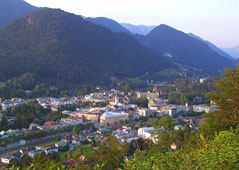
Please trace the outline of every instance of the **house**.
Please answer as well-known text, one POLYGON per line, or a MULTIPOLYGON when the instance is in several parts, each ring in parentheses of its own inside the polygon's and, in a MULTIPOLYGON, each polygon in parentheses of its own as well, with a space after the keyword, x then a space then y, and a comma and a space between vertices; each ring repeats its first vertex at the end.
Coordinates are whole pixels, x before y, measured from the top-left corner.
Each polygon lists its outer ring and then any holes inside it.
POLYGON ((160 98, 156 98, 154 99, 150 99, 148 103, 148 104, 149 109, 151 107, 158 107, 162 105, 165 105, 169 102, 167 101, 169 100, 160 98))
POLYGON ((69 125, 74 126, 81 124, 83 124, 83 119, 77 118, 62 118, 61 121, 61 123, 63 123, 67 125, 67 126, 71 126, 69 125))
POLYGON ((111 130, 106 128, 99 128, 99 130, 97 131, 100 135, 101 134, 111 133, 111 130))
POLYGON ((139 128, 138 131, 138 135, 140 138, 147 139, 151 137, 151 135, 154 131, 154 127, 142 127, 144 128, 139 128))
POLYGON ((35 123, 31 123, 29 126, 29 130, 34 131, 39 131, 45 129, 40 125, 35 123))
POLYGON ((19 140, 19 142, 20 145, 25 145, 26 143, 27 142, 23 139, 19 140))
POLYGON ((3 155, 1 158, 1 162, 5 164, 9 164, 12 159, 12 156, 8 154, 7 155, 3 155))
POLYGON ((80 135, 75 135, 73 136, 72 137, 72 144, 76 145, 80 145, 83 140, 84 140, 82 136, 80 135))
POLYGON ((143 117, 147 117, 151 115, 152 113, 150 112, 152 111, 146 108, 140 108, 142 109, 138 109, 139 115, 143 117))
POLYGON ((208 113, 212 111, 216 110, 216 108, 212 106, 208 106, 208 105, 203 104, 201 105, 193 105, 193 111, 196 112, 204 112, 208 113))
POLYGON ((54 145, 59 148, 59 147, 63 147, 67 146, 67 142, 63 141, 59 141, 61 142, 58 142, 54 145))
POLYGON ((32 151, 28 152, 28 155, 33 158, 37 153, 35 151, 32 151))
POLYGON ((171 145, 171 149, 174 150, 178 149, 177 148, 177 145, 174 141, 171 145))
POLYGON ((68 143, 66 144, 71 144, 72 142, 72 136, 71 135, 67 135, 63 137, 62 140, 62 141, 68 143))
POLYGON ((138 92, 136 93, 137 97, 138 98, 142 98, 146 97, 152 99, 158 98, 159 97, 159 93, 152 93, 149 91, 146 93, 142 92, 138 92))
POLYGON ((47 155, 53 152, 58 152, 58 148, 56 147, 52 147, 50 148, 49 148, 44 151, 46 155, 47 155))
POLYGON ((59 124, 57 122, 53 121, 48 121, 44 123, 43 128, 50 129, 58 130, 57 129, 59 128, 59 124))

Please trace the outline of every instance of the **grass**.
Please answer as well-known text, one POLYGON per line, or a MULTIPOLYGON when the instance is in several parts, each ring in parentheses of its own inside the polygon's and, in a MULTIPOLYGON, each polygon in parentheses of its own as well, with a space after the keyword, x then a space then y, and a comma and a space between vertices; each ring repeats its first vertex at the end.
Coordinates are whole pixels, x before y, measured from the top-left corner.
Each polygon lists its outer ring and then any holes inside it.
POLYGON ((6 85, 6 83, 4 82, 0 82, 0 88, 7 86, 6 85))
POLYGON ((157 73, 158 75, 169 76, 179 75, 179 73, 174 69, 165 69, 157 73))
MULTIPOLYGON (((76 147, 70 152, 72 152, 72 156, 74 157, 76 153, 77 153, 80 148, 81 150, 84 154, 85 155, 87 155, 92 152, 93 152, 93 147, 89 145, 84 145, 76 147)), ((61 161, 65 160, 65 154, 68 152, 61 152, 59 153, 60 155, 60 159, 61 161)))
POLYGON ((145 82, 143 80, 135 78, 127 78, 127 79, 130 83, 137 84, 143 84, 145 82))

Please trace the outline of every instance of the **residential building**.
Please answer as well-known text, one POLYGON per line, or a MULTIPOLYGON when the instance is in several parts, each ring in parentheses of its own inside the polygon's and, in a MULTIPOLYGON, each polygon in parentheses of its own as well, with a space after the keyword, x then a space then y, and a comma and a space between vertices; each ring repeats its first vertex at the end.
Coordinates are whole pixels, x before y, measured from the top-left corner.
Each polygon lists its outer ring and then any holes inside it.
POLYGON ((44 151, 46 155, 47 155, 53 152, 58 152, 58 148, 56 147, 52 147, 50 148, 49 148, 44 151))

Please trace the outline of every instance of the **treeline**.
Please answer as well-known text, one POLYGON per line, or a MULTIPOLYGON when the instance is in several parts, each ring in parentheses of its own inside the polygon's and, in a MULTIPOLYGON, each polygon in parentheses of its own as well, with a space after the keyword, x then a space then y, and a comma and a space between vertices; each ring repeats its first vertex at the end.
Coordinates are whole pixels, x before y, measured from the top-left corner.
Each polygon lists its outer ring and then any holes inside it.
POLYGON ((158 91, 163 92, 161 95, 162 98, 167 98, 169 103, 172 104, 185 105, 186 103, 191 104, 199 104, 203 103, 208 102, 208 100, 205 95, 210 92, 214 91, 215 89, 215 83, 210 81, 206 81, 202 83, 199 83, 193 84, 188 80, 190 79, 179 78, 181 79, 177 79, 174 81, 174 85, 167 85, 162 87, 158 87, 158 91), (196 99, 196 100, 193 99, 197 98, 196 99), (198 97, 198 101, 197 99, 198 97))
POLYGON ((28 128, 30 123, 36 123, 42 125, 47 121, 55 121, 60 119, 66 116, 59 112, 54 112, 48 107, 49 108, 44 108, 35 101, 31 101, 25 104, 17 105, 15 107, 7 109, 3 115, 2 119, 0 122, 0 131, 2 130, 15 129, 28 128), (7 118, 13 118, 13 122, 11 122, 7 121, 7 118))

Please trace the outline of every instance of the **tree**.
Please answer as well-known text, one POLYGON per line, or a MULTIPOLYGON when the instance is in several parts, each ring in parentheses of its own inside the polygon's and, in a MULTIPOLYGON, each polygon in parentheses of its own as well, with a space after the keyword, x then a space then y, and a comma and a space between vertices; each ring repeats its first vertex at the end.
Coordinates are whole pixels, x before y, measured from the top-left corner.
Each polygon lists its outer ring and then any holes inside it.
POLYGON ((74 127, 72 131, 74 135, 75 135, 79 134, 80 130, 78 127, 74 127))
POLYGON ((140 128, 142 127, 142 122, 140 120, 137 124, 137 127, 140 128))
POLYGON ((159 121, 158 119, 150 118, 147 120, 147 126, 151 126, 154 127, 158 125, 159 121))
POLYGON ((95 164, 97 164, 97 163, 102 166, 102 169, 107 170, 119 169, 121 166, 124 159, 124 157, 126 153, 126 149, 124 145, 120 144, 116 138, 110 135, 111 136, 107 136, 107 140, 103 143, 98 146, 98 150, 95 150, 94 156, 95 164))
POLYGON ((173 129, 175 125, 175 123, 170 116, 164 116, 159 120, 158 127, 159 128, 161 128, 163 126, 164 129, 167 130, 173 130, 173 129))
POLYGON ((211 112, 204 115, 205 119, 199 128, 200 133, 202 133, 205 135, 209 136, 217 132, 228 129, 232 126, 234 128, 238 126, 239 122, 239 65, 237 64, 235 69, 225 69, 225 72, 223 73, 223 77, 217 80, 214 80, 216 84, 216 90, 208 94, 207 96, 211 102, 216 105, 217 109, 216 111, 211 112))

